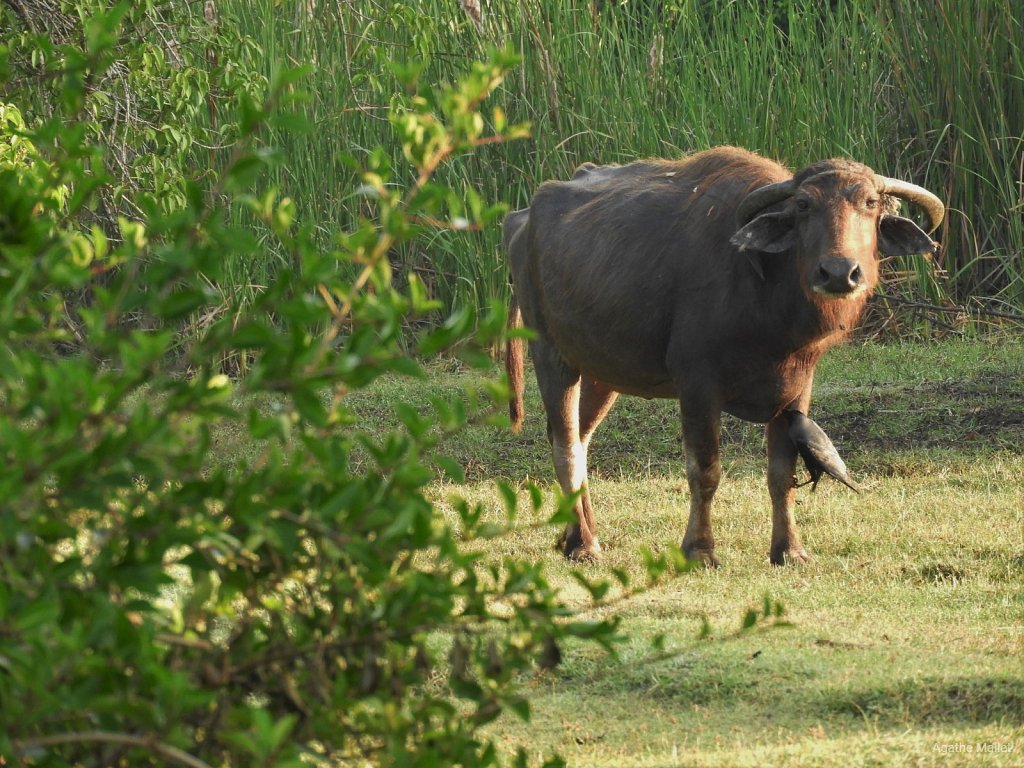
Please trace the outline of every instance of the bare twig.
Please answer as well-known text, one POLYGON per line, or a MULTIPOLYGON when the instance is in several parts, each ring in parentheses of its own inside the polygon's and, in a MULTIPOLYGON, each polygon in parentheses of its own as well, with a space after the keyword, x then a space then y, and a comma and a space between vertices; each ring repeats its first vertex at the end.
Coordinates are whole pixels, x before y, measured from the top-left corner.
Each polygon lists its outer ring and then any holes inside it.
POLYGON ((939 305, 905 299, 892 295, 880 293, 879 298, 908 308, 919 309, 946 314, 962 314, 1010 320, 1024 324, 1024 314, 987 309, 982 307, 976 307, 956 305, 950 306, 939 305))
POLYGON ((215 646, 208 642, 200 639, 182 637, 165 633, 156 635, 155 639, 159 642, 169 645, 175 645, 203 651, 211 651, 215 650, 215 646))

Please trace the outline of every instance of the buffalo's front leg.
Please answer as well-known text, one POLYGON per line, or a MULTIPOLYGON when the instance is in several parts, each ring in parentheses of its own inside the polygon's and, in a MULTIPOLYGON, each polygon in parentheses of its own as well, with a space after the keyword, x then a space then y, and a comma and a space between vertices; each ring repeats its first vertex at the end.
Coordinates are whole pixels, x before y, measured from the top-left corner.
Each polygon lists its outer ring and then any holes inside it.
POLYGON ((711 522, 711 505, 720 480, 721 472, 719 453, 720 427, 720 412, 717 408, 684 401, 682 405, 683 434, 686 457, 686 471, 690 494, 690 515, 682 546, 683 553, 690 560, 702 561, 709 567, 719 567, 719 561, 714 552, 715 546, 711 522))
POLYGON ((772 505, 772 526, 770 562, 776 565, 806 562, 809 558, 800 541, 793 512, 795 500, 795 473, 797 457, 797 450, 788 434, 788 422, 783 414, 769 421, 766 435, 768 455, 768 484, 772 505))

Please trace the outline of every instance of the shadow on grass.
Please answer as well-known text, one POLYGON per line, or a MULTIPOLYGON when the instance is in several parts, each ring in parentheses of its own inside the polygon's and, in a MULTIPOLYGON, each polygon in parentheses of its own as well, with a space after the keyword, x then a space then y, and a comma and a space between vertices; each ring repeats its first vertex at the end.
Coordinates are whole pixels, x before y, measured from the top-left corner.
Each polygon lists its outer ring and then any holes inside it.
POLYGON ((863 733, 866 726, 872 732, 908 733, 929 730, 951 730, 988 726, 1017 729, 1024 725, 1024 679, 1007 677, 956 677, 943 679, 899 680, 887 684, 858 687, 818 687, 812 679, 801 684, 776 686, 771 680, 757 679, 733 672, 717 680, 699 674, 694 680, 679 679, 659 684, 648 681, 633 689, 619 687, 617 692, 586 686, 586 693, 595 706, 607 700, 628 711, 645 712, 640 718, 656 731, 661 729, 650 719, 669 718, 673 727, 697 732, 728 733, 732 739, 753 743, 780 729, 793 733, 810 733, 826 724, 833 737, 863 733))
MULTIPOLYGON (((888 381, 831 382, 817 393, 812 414, 827 432, 856 475, 913 476, 934 468, 974 462, 995 452, 1024 453, 1024 397, 1020 397, 1021 362, 1009 353, 1001 364, 961 373, 932 366, 926 372, 931 379, 892 380, 883 370, 877 374, 888 381)), ((684 477, 684 464, 678 403, 672 401, 623 396, 596 433, 589 452, 590 475, 594 478, 684 477)), ((532 372, 528 370, 525 426, 520 434, 481 422, 445 439, 443 451, 462 466, 469 481, 500 478, 516 484, 525 479, 549 481, 554 478, 545 417, 532 372)), ((393 404, 399 400, 429 414, 429 398, 465 399, 463 388, 481 378, 497 379, 498 369, 484 375, 433 368, 425 380, 384 379, 368 391, 351 394, 347 399, 360 426, 371 433, 396 425, 393 404)), ((722 462, 731 476, 764 476, 766 469, 764 427, 725 415, 722 424, 722 462)))
MULTIPOLYGON (((1020 396, 1018 370, 984 369, 964 378, 923 383, 891 383, 875 386, 832 387, 816 398, 812 413, 851 465, 881 476, 914 475, 926 470, 930 462, 943 464, 971 462, 995 452, 1024 453, 1024 397, 1020 396)), ((622 396, 595 435, 590 450, 590 468, 592 477, 683 476, 683 455, 678 403, 622 396)), ((527 419, 521 436, 494 429, 476 440, 494 450, 467 456, 471 477, 504 476, 514 482, 516 465, 528 470, 532 478, 553 476, 543 411, 531 380, 528 388, 527 419)), ((764 475, 766 463, 764 427, 724 415, 722 423, 722 459, 733 475, 764 475)))
POLYGON ((1024 678, 994 677, 965 677, 948 679, 902 680, 888 685, 872 686, 851 690, 827 689, 822 692, 818 711, 824 714, 852 715, 861 718, 922 727, 946 723, 999 724, 1018 726, 1024 724, 1024 678))
POLYGON ((869 647, 851 643, 819 641, 812 647, 828 646, 833 652, 848 654, 844 662, 826 661, 806 647, 772 648, 768 636, 763 647, 752 634, 753 643, 701 646, 653 663, 637 661, 606 665, 578 659, 555 671, 562 695, 613 701, 628 710, 672 713, 682 727, 712 727, 715 731, 746 732, 755 738, 779 728, 800 732, 827 722, 843 730, 860 731, 866 723, 881 729, 917 729, 966 725, 1024 726, 1024 678, 997 672, 987 675, 925 675, 904 669, 887 679, 882 671, 885 660, 869 647), (864 677, 855 681, 839 682, 853 672, 864 677))

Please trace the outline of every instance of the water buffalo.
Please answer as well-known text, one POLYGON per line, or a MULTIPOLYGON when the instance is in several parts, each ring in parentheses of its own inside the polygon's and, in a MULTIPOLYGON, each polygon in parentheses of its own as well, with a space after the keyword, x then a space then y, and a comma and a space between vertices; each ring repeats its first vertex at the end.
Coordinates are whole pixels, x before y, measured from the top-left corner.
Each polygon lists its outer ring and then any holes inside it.
MULTIPOLYGON (((567 526, 560 543, 566 558, 593 560, 601 550, 587 484, 587 451, 595 430, 620 393, 680 400, 690 500, 690 519, 681 545, 686 557, 717 566, 709 509, 720 479, 719 441, 721 411, 767 426, 768 488, 772 504, 771 563, 807 560, 793 517, 796 449, 789 437, 785 410, 809 411, 815 367, 822 353, 852 332, 877 281, 879 257, 931 252, 937 244, 910 219, 898 216, 899 197, 925 209, 933 232, 945 215, 942 201, 919 186, 877 175, 865 165, 842 159, 819 161, 794 174, 778 163, 736 147, 720 147, 675 160, 644 160, 621 166, 582 165, 570 181, 548 181, 539 187, 529 208, 508 213, 503 225, 514 291, 510 323, 524 323, 536 333, 529 344, 545 409, 557 478, 565 494, 578 492, 577 522, 567 526)), ((511 340, 505 361, 514 392, 510 407, 514 429, 523 421, 523 342, 511 340)))

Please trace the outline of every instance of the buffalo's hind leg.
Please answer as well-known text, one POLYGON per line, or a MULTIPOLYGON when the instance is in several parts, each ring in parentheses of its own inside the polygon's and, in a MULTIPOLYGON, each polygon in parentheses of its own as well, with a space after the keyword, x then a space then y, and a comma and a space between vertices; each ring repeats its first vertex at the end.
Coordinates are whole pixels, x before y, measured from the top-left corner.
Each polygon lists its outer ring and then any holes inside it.
POLYGON ((614 393, 601 395, 590 380, 582 380, 579 373, 571 369, 552 346, 539 339, 531 345, 538 382, 548 419, 548 437, 551 444, 556 473, 562 491, 567 495, 578 493, 576 508, 577 522, 568 524, 559 542, 564 555, 571 560, 592 561, 598 557, 601 549, 596 532, 596 522, 587 487, 587 446, 594 429, 614 401, 614 393), (581 420, 586 428, 581 439, 581 420))
POLYGON ((588 457, 590 441, 597 427, 611 409, 619 393, 603 382, 584 376, 581 380, 578 408, 578 423, 579 443, 582 449, 582 459, 583 471, 578 510, 580 523, 569 524, 562 536, 560 543, 566 556, 572 559, 594 559, 601 549, 596 533, 596 520, 589 492, 588 473, 588 457), (592 537, 589 549, 585 542, 585 531, 588 526, 592 537))
MULTIPOLYGON (((577 510, 580 522, 568 524, 559 542, 566 557, 577 560, 593 560, 602 551, 596 532, 596 519, 589 493, 589 487, 587 473, 589 445, 595 430, 610 410, 619 395, 608 384, 585 376, 580 379, 579 389, 577 430, 581 452, 573 454, 582 465, 582 475, 580 483, 573 488, 580 493, 577 510)), ((549 419, 549 439, 551 439, 551 423, 549 419)))
POLYGON ((581 393, 579 407, 579 426, 580 438, 585 451, 589 449, 590 441, 596 429, 611 409, 619 394, 607 384, 593 378, 583 377, 581 385, 581 393))

